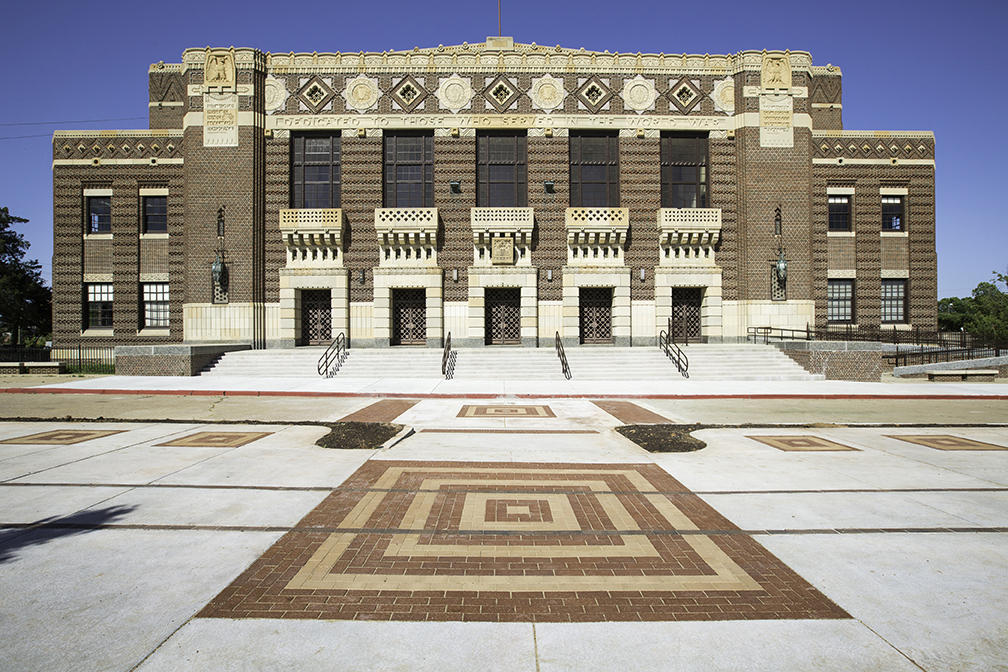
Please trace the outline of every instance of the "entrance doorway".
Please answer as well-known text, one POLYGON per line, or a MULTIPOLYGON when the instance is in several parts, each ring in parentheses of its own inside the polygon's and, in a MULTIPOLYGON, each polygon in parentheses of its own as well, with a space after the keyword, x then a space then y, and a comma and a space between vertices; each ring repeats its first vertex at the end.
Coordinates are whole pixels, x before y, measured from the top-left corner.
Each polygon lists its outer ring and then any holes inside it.
POLYGON ((302 344, 307 345, 328 345, 332 338, 332 317, 331 290, 306 289, 301 291, 301 324, 302 344))
POLYGON ((392 322, 391 345, 426 345, 426 292, 423 288, 412 289, 392 289, 392 322))
POLYGON ((671 332, 673 340, 680 343, 687 343, 691 340, 698 342, 701 340, 701 308, 703 288, 694 288, 672 287, 671 332))
POLYGON ((581 344, 604 343, 612 343, 612 288, 580 288, 579 294, 580 318, 580 340, 581 344))
POLYGON ((485 345, 519 344, 521 342, 520 293, 520 288, 486 288, 485 293, 485 345))

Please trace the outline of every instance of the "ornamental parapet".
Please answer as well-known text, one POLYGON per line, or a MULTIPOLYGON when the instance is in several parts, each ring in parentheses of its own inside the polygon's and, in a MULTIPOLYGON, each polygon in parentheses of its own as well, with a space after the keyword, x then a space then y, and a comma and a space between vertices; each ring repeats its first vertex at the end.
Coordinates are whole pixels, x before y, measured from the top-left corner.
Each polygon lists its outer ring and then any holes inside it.
POLYGON ((722 224, 721 208, 662 208, 658 210, 657 221, 659 234, 660 264, 665 265, 680 265, 715 264, 714 246, 718 243, 722 224))
POLYGON ((620 266, 625 265, 623 252, 629 223, 629 208, 566 208, 565 221, 568 244, 568 265, 577 266, 591 265, 610 266, 620 266))
POLYGON ((281 209, 279 219, 281 234, 286 247, 286 268, 343 268, 343 257, 342 252, 345 217, 342 209, 336 209, 281 209))
POLYGON ((534 224, 533 207, 482 207, 471 209, 471 222, 474 250, 474 265, 515 265, 524 266, 531 265, 530 249, 534 224))
POLYGON ((437 267, 437 239, 439 221, 437 208, 376 208, 375 213, 375 224, 380 250, 380 267, 437 267))

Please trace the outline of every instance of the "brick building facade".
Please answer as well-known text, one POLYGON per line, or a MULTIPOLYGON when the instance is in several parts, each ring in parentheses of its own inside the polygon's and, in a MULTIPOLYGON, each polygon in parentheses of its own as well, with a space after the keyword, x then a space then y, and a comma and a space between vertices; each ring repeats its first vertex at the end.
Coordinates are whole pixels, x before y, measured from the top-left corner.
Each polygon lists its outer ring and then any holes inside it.
POLYGON ((187 49, 181 63, 150 66, 150 129, 135 131, 58 131, 54 137, 54 339, 59 345, 247 342, 256 347, 292 347, 346 335, 352 347, 441 344, 449 332, 457 345, 549 345, 558 333, 566 344, 654 345, 661 330, 708 341, 744 339, 748 327, 846 324, 936 328, 934 136, 929 132, 843 131, 840 69, 814 66, 806 52, 746 52, 725 56, 618 54, 516 44, 509 38, 488 38, 487 43, 378 53, 270 54, 250 49, 187 49))

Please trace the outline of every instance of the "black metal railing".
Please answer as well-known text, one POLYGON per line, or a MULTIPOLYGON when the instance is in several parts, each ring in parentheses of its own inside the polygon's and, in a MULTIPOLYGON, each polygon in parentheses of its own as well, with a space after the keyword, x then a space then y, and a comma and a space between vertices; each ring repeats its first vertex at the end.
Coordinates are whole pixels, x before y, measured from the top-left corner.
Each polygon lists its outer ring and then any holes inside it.
POLYGON ((457 352, 451 349, 451 334, 449 331, 446 336, 442 359, 441 371, 446 380, 453 378, 457 356, 457 352))
POLYGON ((332 378, 338 371, 348 354, 346 343, 345 334, 341 331, 333 340, 319 359, 317 369, 319 375, 328 378, 332 378))
POLYGON ((688 371, 689 365, 688 358, 681 348, 675 343, 672 334, 672 323, 669 319, 669 330, 662 330, 659 335, 659 347, 674 364, 681 375, 685 378, 689 377, 688 371))
POLYGON ((566 379, 570 380, 572 376, 571 372, 565 353, 561 339, 557 330, 555 340, 555 346, 557 354, 561 364, 562 372, 566 379))
POLYGON ((16 346, 0 346, 0 362, 38 363, 43 362, 62 362, 67 372, 76 373, 113 374, 115 367, 115 355, 113 346, 95 346, 78 345, 74 346, 59 346, 36 348, 16 346))
POLYGON ((928 364, 942 362, 960 361, 986 358, 999 357, 1008 352, 1008 342, 996 342, 964 348, 950 347, 945 348, 924 346, 915 347, 911 346, 903 350, 898 346, 895 352, 884 353, 883 357, 895 367, 928 364))

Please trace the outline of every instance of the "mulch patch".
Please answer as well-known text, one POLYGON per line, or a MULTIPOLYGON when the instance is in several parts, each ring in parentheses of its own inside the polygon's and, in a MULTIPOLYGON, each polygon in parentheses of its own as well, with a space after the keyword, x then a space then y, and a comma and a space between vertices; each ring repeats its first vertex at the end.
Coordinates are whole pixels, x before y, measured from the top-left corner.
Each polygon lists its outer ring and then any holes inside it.
POLYGON ((705 448, 707 444, 703 441, 692 436, 692 432, 706 427, 700 424, 639 424, 616 427, 616 431, 647 451, 652 453, 665 452, 692 452, 705 448))
POLYGON ((377 448, 402 430, 404 426, 391 423, 361 422, 347 422, 327 423, 331 431, 316 441, 316 445, 324 448, 341 449, 372 449, 377 448))

